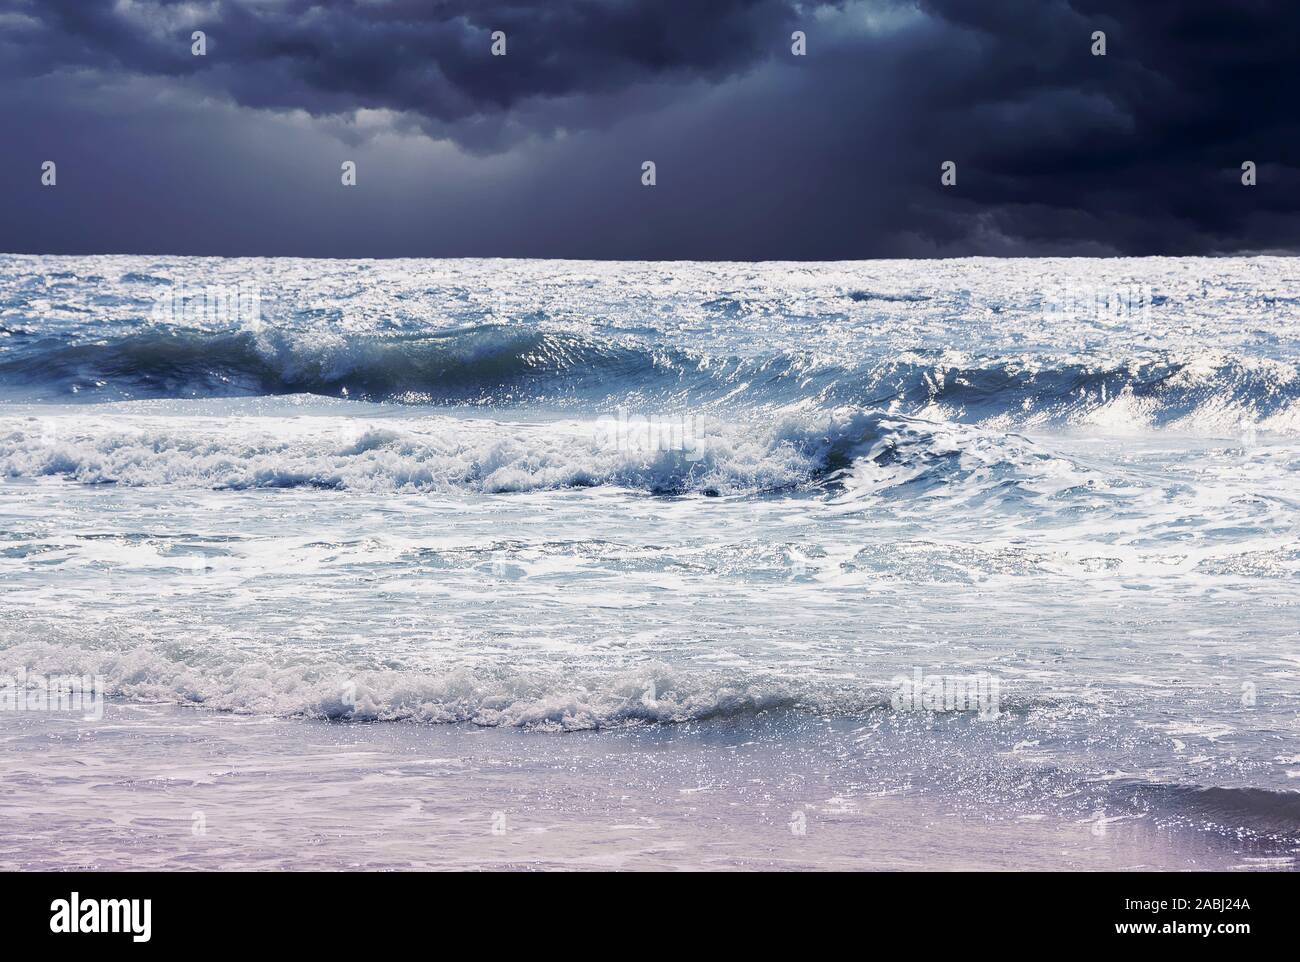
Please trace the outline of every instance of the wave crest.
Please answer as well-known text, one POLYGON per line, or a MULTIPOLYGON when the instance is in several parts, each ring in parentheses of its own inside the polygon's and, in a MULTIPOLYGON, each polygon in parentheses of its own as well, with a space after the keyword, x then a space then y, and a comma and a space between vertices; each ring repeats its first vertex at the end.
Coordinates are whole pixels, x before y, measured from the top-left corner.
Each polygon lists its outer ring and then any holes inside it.
MULTIPOLYGON (((0 650, 0 673, 15 677, 20 670, 45 676, 72 675, 101 677, 108 698, 185 704, 239 713, 365 722, 460 723, 559 732, 615 728, 654 723, 684 723, 803 708, 813 711, 863 708, 836 691, 804 691, 782 681, 704 671, 684 672, 656 662, 608 674, 531 670, 526 674, 499 669, 452 666, 440 671, 359 671, 328 663, 273 665, 260 661, 190 664, 147 647, 118 652, 31 641, 0 650)), ((884 697, 873 705, 888 705, 884 697)))
POLYGON ((861 358, 787 352, 755 357, 710 356, 634 339, 616 340, 516 324, 490 324, 411 335, 342 334, 273 330, 214 332, 153 327, 109 342, 62 338, 18 339, 0 357, 0 380, 8 395, 33 400, 108 400, 309 394, 363 400, 504 407, 535 403, 569 408, 655 400, 702 408, 886 408, 897 413, 994 425, 1084 423, 1116 427, 1234 430, 1244 421, 1276 431, 1300 431, 1300 370, 1287 362, 1208 351, 1181 354, 1152 352, 1107 362, 1064 355, 972 357, 933 351, 902 351, 889 356, 861 358))
POLYGON ((639 430, 615 419, 514 424, 481 418, 428 417, 370 421, 353 418, 171 418, 130 415, 62 416, 0 419, 0 476, 29 478, 59 476, 83 483, 184 486, 223 489, 311 487, 370 492, 468 489, 490 493, 607 485, 659 493, 731 494, 794 489, 821 480, 834 469, 848 464, 853 451, 873 434, 877 420, 867 415, 783 418, 769 424, 706 422, 673 432, 673 419, 665 418, 652 430, 639 430))

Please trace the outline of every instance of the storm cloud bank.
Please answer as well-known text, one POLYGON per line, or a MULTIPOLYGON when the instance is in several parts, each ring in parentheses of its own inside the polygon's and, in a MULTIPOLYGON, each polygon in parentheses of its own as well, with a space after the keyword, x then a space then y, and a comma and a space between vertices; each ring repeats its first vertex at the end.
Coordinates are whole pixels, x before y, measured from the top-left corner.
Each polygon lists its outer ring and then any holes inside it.
POLYGON ((856 2, 565 0, 533 4, 417 0, 154 2, 143 0, 11 0, 0 6, 0 114, 6 147, 0 156, 0 251, 341 256, 530 256, 749 259, 998 254, 1173 254, 1293 251, 1300 246, 1296 36, 1300 34, 1300 7, 1288 3, 974 2, 856 2), (357 164, 356 187, 339 182, 344 160, 357 164), (40 183, 45 161, 57 163, 57 186, 40 183), (944 161, 956 164, 956 184, 939 182, 944 161), (643 162, 656 164, 656 185, 642 185, 643 162), (1241 183, 1247 160, 1256 167, 1256 186, 1241 183), (205 55, 193 55, 193 31, 204 33, 205 55), (806 37, 806 55, 791 51, 795 31, 806 37), (506 52, 493 56, 494 33, 506 52))

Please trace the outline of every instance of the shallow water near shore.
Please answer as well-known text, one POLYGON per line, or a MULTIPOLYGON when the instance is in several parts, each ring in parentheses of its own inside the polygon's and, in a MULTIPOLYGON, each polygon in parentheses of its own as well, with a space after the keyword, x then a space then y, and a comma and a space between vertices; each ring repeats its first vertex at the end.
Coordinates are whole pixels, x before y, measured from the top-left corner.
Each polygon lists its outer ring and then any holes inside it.
POLYGON ((2 735, 0 868, 11 869, 632 870, 726 870, 748 868, 847 870, 1294 870, 1296 845, 1207 834, 1151 811, 1120 810, 1109 816, 1076 818, 1031 802, 1022 808, 991 804, 974 785, 938 793, 881 785, 832 749, 838 726, 731 722, 537 738, 519 730, 465 726, 354 725, 221 714, 166 706, 113 704, 100 724, 87 725, 53 713, 12 715, 2 735))

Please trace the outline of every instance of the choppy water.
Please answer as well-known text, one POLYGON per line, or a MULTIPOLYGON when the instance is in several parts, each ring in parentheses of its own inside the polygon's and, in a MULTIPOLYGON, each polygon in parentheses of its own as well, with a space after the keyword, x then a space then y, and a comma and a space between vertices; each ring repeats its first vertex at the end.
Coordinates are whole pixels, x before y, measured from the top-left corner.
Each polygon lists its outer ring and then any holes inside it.
POLYGON ((158 699, 257 713, 576 730, 750 719, 807 738, 806 718, 831 718, 826 734, 859 784, 961 792, 992 807, 1176 818, 1226 831, 1300 836, 1300 269, 1297 259, 995 260, 810 264, 609 263, 521 261, 334 261, 0 256, 0 670, 101 673, 115 698, 158 699), (994 677, 998 713, 908 711, 898 677, 994 677), (1134 290, 1147 293, 1111 309, 1057 303, 1059 293, 1134 290), (258 292, 258 318, 212 309, 215 288, 258 292), (183 285, 192 308, 159 314, 183 285))

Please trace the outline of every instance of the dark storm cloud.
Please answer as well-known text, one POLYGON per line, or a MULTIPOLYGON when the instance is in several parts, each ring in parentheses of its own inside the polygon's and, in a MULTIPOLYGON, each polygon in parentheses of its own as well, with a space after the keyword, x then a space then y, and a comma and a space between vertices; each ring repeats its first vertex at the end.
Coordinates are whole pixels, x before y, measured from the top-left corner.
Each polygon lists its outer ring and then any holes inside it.
MULTIPOLYGON (((657 3, 562 0, 526 5, 428 0, 353 0, 328 4, 305 0, 226 2, 210 5, 142 0, 126 5, 104 0, 43 0, 24 9, 33 21, 13 62, 26 71, 86 67, 187 77, 248 107, 300 109, 316 114, 367 108, 406 111, 428 122, 431 131, 446 133, 445 125, 487 114, 506 112, 529 100, 612 93, 646 81, 720 80, 783 48, 782 37, 795 14, 785 0, 662 0, 657 3), (189 35, 202 29, 208 38, 210 57, 191 56, 189 35), (489 57, 493 31, 506 33, 508 57, 489 57)), ((544 127, 548 117, 535 113, 533 120, 544 127)))
POLYGON ((18 151, 0 159, 10 216, 0 228, 0 247, 10 250, 125 250, 250 253, 767 258, 1080 253, 1200 253, 1299 248, 1295 37, 1300 34, 1300 6, 1281 2, 1134 3, 1115 0, 858 2, 560 0, 536 5, 402 0, 312 4, 301 0, 177 4, 43 0, 11 4, 0 16, 0 103, 18 151), (106 157, 80 197, 54 203, 34 185, 35 156, 106 157), (365 194, 340 200, 337 157, 358 157, 365 194), (640 162, 659 164, 658 187, 640 187, 640 162), (209 56, 190 56, 192 29, 207 31, 209 56), (939 164, 958 163, 958 187, 940 187, 939 164), (508 57, 489 56, 492 30, 508 34, 508 57), (808 56, 790 56, 793 29, 808 33, 808 56), (1240 164, 1258 163, 1259 187, 1242 187, 1240 164), (1095 29, 1107 33, 1107 57, 1089 53, 1095 29), (412 132, 451 142, 467 153, 439 148, 412 132), (155 212, 149 220, 128 217, 134 203, 155 212))
POLYGON ((927 14, 966 41, 948 40, 951 55, 928 82, 922 101, 928 110, 952 104, 943 114, 941 137, 964 144, 969 171, 962 193, 981 205, 1006 235, 1040 243, 1083 234, 1126 252, 1192 252, 1298 246, 1300 230, 1276 218, 1295 215, 1300 194, 1296 153, 1300 132, 1293 100, 1300 87, 1300 66, 1292 47, 1300 27, 1300 6, 1278 2, 1137 4, 1110 0, 1083 0, 1035 7, 1031 16, 1018 6, 951 1, 925 3, 927 14), (1260 165, 1260 188, 1242 189, 1240 164, 1249 159, 1260 165), (1107 33, 1108 56, 1092 57, 1086 39, 1094 29, 1107 33))

